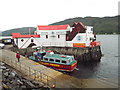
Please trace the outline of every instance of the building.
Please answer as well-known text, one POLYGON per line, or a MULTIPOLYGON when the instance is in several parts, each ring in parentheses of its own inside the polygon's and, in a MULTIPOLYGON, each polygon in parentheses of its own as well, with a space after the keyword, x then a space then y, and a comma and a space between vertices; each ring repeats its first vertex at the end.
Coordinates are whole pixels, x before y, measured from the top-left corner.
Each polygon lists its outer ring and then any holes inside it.
POLYGON ((13 33, 12 36, 14 39, 15 45, 17 45, 19 49, 24 48, 31 47, 35 45, 36 46, 47 46, 64 47, 89 47, 91 42, 91 40, 95 39, 93 32, 93 27, 91 26, 85 26, 80 22, 76 23, 75 23, 71 26, 67 24, 68 25, 39 25, 38 24, 37 29, 34 33, 34 35, 22 35, 18 33, 13 33))
POLYGON ((36 39, 39 39, 40 37, 40 35, 22 35, 19 33, 12 33, 12 36, 14 40, 14 46, 15 44, 18 48, 22 49, 23 48, 31 47, 35 45, 36 47, 37 43, 36 39))

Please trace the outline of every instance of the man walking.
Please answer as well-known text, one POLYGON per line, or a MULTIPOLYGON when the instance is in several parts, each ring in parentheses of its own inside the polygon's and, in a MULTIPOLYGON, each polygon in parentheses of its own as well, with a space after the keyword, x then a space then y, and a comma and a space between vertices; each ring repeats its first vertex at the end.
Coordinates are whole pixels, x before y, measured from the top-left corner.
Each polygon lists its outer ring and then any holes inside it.
POLYGON ((20 53, 18 52, 16 54, 16 58, 18 59, 18 63, 20 59, 20 53))

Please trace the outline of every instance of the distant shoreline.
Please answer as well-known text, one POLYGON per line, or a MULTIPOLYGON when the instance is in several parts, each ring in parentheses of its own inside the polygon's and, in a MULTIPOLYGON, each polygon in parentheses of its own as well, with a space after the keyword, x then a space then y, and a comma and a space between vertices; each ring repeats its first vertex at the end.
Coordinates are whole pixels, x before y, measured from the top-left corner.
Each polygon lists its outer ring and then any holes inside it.
POLYGON ((120 35, 120 34, 95 34, 98 35, 120 35))

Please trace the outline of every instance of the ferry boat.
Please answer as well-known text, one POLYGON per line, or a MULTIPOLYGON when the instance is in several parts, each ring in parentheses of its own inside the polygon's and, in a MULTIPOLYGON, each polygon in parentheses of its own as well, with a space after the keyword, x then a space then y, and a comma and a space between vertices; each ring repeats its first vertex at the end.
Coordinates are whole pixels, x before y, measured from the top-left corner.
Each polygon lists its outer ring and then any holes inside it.
POLYGON ((47 51, 49 52, 37 52, 37 57, 34 53, 33 56, 30 56, 29 59, 31 59, 40 63, 46 66, 48 66, 60 71, 72 72, 76 67, 77 66, 77 62, 74 58, 74 56, 64 55, 58 54, 54 54, 53 52, 47 51))

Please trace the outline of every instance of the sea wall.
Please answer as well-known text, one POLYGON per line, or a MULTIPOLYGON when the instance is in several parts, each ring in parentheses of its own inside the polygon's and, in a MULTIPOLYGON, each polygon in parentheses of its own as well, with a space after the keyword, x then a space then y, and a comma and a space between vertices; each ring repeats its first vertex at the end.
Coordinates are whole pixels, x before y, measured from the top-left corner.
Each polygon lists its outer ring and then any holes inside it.
POLYGON ((74 55, 75 59, 78 61, 100 61, 102 55, 100 46, 96 46, 98 47, 91 48, 89 47, 85 48, 71 47, 43 47, 44 50, 51 50, 55 52, 56 53, 68 55, 74 55))
MULTIPOLYGON (((51 50, 55 52, 55 53, 69 55, 74 55, 75 59, 79 61, 100 61, 100 60, 102 56, 101 50, 100 46, 97 46, 92 48, 90 47, 83 48, 75 47, 42 47, 42 49, 48 51, 46 50, 51 50)), ((26 54, 28 56, 32 55, 32 54, 36 49, 35 47, 34 49, 29 47, 30 48, 23 49, 19 49, 16 47, 12 47, 11 50, 15 52, 19 51, 21 55, 25 55, 26 54)))

